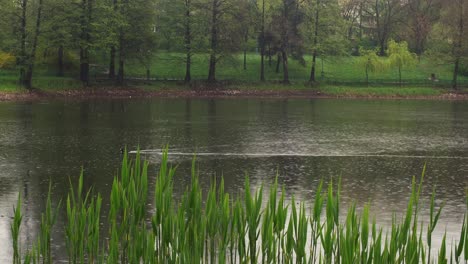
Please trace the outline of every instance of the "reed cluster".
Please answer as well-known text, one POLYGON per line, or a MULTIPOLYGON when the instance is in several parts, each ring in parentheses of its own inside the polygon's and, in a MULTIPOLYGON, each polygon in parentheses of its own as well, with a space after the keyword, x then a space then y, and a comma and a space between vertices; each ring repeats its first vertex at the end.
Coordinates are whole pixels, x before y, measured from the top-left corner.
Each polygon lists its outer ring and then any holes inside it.
MULTIPOLYGON (((286 201, 284 188, 280 189, 276 180, 265 197, 263 186, 253 192, 247 176, 245 180, 244 192, 234 197, 225 192, 223 180, 212 183, 205 196, 200 186, 194 161, 192 165, 191 182, 181 198, 175 199, 173 191, 173 179, 176 169, 168 165, 167 149, 163 154, 155 185, 153 210, 149 210, 148 163, 142 161, 138 153, 133 161, 124 153, 120 174, 114 178, 110 198, 110 212, 106 218, 101 215, 101 196, 91 190, 83 191, 83 175, 79 178, 78 187, 71 186, 66 202, 66 217, 65 234, 69 263, 274 263, 449 263, 468 263, 468 220, 465 214, 459 238, 448 246, 445 235, 440 248, 432 248, 432 235, 441 214, 442 205, 435 205, 434 191, 430 203, 430 219, 420 219, 420 197, 423 176, 418 183, 413 177, 412 189, 405 214, 399 219, 396 215, 391 226, 384 229, 371 219, 369 205, 365 205, 362 212, 358 212, 355 205, 348 207, 345 219, 340 216, 340 183, 319 184, 310 210, 306 210, 305 202, 286 201), (108 226, 107 230, 101 230, 103 226, 108 226)), ((11 229, 14 258, 13 263, 53 263, 51 251, 51 233, 60 205, 52 209, 49 190, 46 209, 42 216, 37 242, 22 255, 19 238, 22 219, 20 197, 15 208, 11 229)))

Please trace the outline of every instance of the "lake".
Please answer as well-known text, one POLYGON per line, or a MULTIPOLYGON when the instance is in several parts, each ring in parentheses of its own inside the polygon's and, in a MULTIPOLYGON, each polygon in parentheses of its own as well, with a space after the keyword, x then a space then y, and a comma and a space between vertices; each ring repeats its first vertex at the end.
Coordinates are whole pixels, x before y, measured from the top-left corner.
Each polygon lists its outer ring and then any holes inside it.
MULTIPOLYGON (((175 193, 182 193, 190 181, 190 163, 196 152, 201 184, 208 187, 210 179, 224 177, 227 192, 236 194, 242 191, 245 175, 249 175, 253 188, 271 184, 277 174, 279 183, 284 185, 287 197, 305 201, 310 205, 319 181, 341 180, 343 207, 355 202, 360 209, 368 201, 371 205, 371 212, 383 226, 390 224, 394 212, 398 218, 405 211, 413 176, 419 177, 425 164, 427 169, 422 197, 422 216, 428 215, 428 203, 433 186, 436 186, 437 204, 446 203, 435 236, 440 240, 446 230, 449 236, 459 233, 465 207, 465 191, 468 186, 468 103, 463 101, 397 100, 286 99, 141 99, 135 100, 112 100, 29 102, 0 102, 0 263, 11 262, 12 254, 10 228, 11 217, 19 192, 24 202, 23 211, 22 240, 29 245, 33 243, 51 179, 53 204, 66 199, 70 181, 76 182, 83 166, 86 187, 92 187, 104 195, 103 215, 107 215, 110 189, 113 177, 118 170, 121 158, 120 148, 125 145, 131 152, 141 147, 144 157, 151 162, 150 173, 152 184, 162 149, 168 144, 171 164, 178 165, 175 181, 175 193)), ((66 246, 62 236, 65 214, 63 209, 54 230, 53 250, 58 259, 63 259, 66 246)))

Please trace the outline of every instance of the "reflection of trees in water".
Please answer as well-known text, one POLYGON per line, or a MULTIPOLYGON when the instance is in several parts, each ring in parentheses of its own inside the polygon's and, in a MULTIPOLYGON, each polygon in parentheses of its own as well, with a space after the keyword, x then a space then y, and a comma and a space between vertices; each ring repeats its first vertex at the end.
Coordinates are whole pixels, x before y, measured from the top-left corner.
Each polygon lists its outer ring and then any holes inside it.
MULTIPOLYGON (((120 164, 119 147, 126 145, 133 151, 139 143, 142 148, 159 148, 167 144, 184 152, 226 152, 249 153, 268 152, 275 153, 295 152, 346 151, 352 147, 361 148, 374 147, 369 135, 391 137, 384 143, 405 144, 410 150, 419 137, 428 140, 440 138, 459 143, 460 148, 451 148, 449 155, 466 154, 467 126, 467 106, 462 102, 444 102, 440 103, 412 101, 295 100, 220 100, 177 99, 167 100, 56 102, 46 104, 22 103, 12 113, 20 122, 10 128, 16 131, 6 147, 15 167, 8 180, 0 182, 6 191, 0 194, 0 198, 16 199, 16 194, 20 189, 28 202, 25 209, 31 220, 28 234, 35 234, 37 222, 43 207, 49 179, 54 182, 53 200, 65 199, 70 179, 76 184, 81 164, 85 166, 85 184, 102 193, 104 199, 103 208, 105 212, 113 176, 120 164), (436 115, 428 116, 425 111, 433 111, 436 115), (367 139, 363 143, 358 140, 351 144, 353 139, 367 139)), ((374 212, 384 213, 405 208, 412 176, 419 176, 424 162, 428 161, 427 184, 423 194, 427 198, 433 184, 437 185, 439 197, 449 203, 448 214, 455 212, 453 206, 463 204, 463 190, 467 186, 466 167, 458 160, 369 157, 257 157, 199 157, 202 186, 208 186, 212 175, 224 176, 227 191, 236 194, 243 189, 244 173, 249 173, 253 189, 263 183, 267 186, 272 183, 278 169, 280 185, 284 183, 288 197, 311 199, 321 178, 329 183, 330 177, 343 177, 342 197, 346 203, 355 200, 360 204, 371 201, 374 212)), ((190 156, 177 158, 174 163, 180 164, 175 180, 178 190, 183 191, 190 181, 190 156)), ((153 185, 157 163, 156 159, 150 171, 150 184, 153 185)), ((57 229, 63 230, 64 213, 59 219, 57 229)), ((150 193, 155 189, 150 185, 150 193)))

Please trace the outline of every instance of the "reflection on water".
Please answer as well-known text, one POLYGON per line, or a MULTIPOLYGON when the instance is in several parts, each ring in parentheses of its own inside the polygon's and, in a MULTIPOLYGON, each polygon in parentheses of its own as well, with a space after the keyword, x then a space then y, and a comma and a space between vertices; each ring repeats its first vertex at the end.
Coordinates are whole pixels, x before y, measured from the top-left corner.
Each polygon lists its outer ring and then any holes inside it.
MULTIPOLYGON (((386 224, 390 223, 393 212, 401 213, 406 206, 412 177, 420 175, 423 167, 427 163, 426 183, 422 198, 426 205, 433 187, 437 186, 438 203, 446 203, 437 234, 440 238, 446 229, 449 235, 458 232, 464 210, 464 193, 468 183, 468 105, 464 102, 420 101, 298 100, 262 100, 258 99, 230 100, 155 99, 134 101, 105 101, 26 103, 0 103, 0 218, 0 263, 9 262, 12 258, 9 225, 18 193, 23 197, 25 213, 22 238, 28 245, 34 241, 50 178, 53 184, 53 203, 65 198, 68 188, 69 179, 75 182, 83 165, 86 187, 93 187, 104 195, 103 215, 107 215, 110 186, 121 159, 119 150, 122 145, 133 151, 139 146, 145 151, 143 155, 152 162, 151 171, 155 173, 161 147, 170 144, 171 162, 179 165, 174 192, 181 194, 191 179, 189 175, 192 153, 197 153, 202 185, 207 186, 213 177, 224 176, 227 191, 236 194, 243 189, 244 174, 249 174, 253 187, 271 183, 278 172, 279 182, 284 185, 289 198, 311 201, 319 180, 341 177, 344 207, 355 201, 361 206, 369 201, 379 222, 386 224)), ((64 227, 65 211, 59 217, 54 236, 54 249, 59 258, 65 247, 64 239, 60 234, 64 227)), ((421 214, 429 214, 424 206, 421 214)))

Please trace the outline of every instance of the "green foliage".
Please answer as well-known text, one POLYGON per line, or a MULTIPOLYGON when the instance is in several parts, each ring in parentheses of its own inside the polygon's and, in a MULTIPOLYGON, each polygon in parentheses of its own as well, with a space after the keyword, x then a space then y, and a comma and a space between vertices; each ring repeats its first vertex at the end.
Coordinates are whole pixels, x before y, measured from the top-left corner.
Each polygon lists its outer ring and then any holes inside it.
POLYGON ((15 67, 16 59, 12 54, 0 51, 0 69, 12 69, 15 67))
MULTIPOLYGON (((263 186, 252 192, 248 177, 246 177, 244 194, 233 200, 225 193, 223 180, 218 184, 213 181, 205 197, 199 183, 194 159, 192 165, 192 180, 180 200, 174 199, 173 186, 174 168, 170 167, 166 148, 163 154, 155 184, 153 215, 149 217, 147 206, 148 191, 147 162, 142 162, 138 152, 132 161, 124 154, 120 174, 114 178, 110 200, 110 211, 108 219, 101 216, 101 196, 93 194, 91 190, 85 192, 83 177, 79 179, 77 188, 71 186, 67 201, 66 239, 70 263, 254 263, 387 263, 427 263, 431 263, 431 234, 437 224, 442 208, 435 204, 434 193, 431 198, 427 242, 422 239, 423 226, 419 218, 423 174, 418 184, 414 177, 406 213, 400 222, 395 217, 389 230, 378 229, 375 220, 370 224, 370 205, 365 205, 360 215, 354 204, 348 208, 346 218, 340 219, 340 200, 341 184, 330 182, 325 191, 321 180, 316 192, 311 213, 306 213, 304 202, 296 203, 294 197, 286 206, 284 188, 280 191, 276 180, 271 186, 267 200, 263 201, 263 186), (108 223, 108 242, 103 244, 99 234, 101 221, 105 219, 108 223)), ((51 263, 50 246, 50 235, 59 206, 53 211, 49 193, 40 228, 40 239, 24 257, 24 263, 51 263)), ((438 263, 448 263, 448 253, 458 264, 467 259, 467 223, 465 214, 458 242, 454 244, 453 250, 448 250, 445 235, 437 257, 438 263)), ((21 263, 19 239, 19 230, 21 223, 21 200, 19 196, 11 227, 12 233, 15 263, 21 263)))
POLYGON ((389 61, 390 65, 395 66, 399 68, 406 67, 410 67, 416 65, 417 59, 415 54, 410 52, 408 48, 408 44, 405 41, 398 43, 393 40, 390 40, 388 44, 388 48, 387 52, 389 56, 389 61))
POLYGON ((384 70, 385 65, 380 57, 377 56, 377 51, 375 50, 366 50, 362 48, 360 48, 359 52, 361 55, 359 58, 359 64, 363 67, 365 68, 366 80, 367 85, 369 82, 369 73, 372 72, 370 73, 380 72, 384 70))
POLYGON ((21 262, 21 250, 19 238, 21 225, 23 216, 21 210, 21 204, 22 206, 21 198, 21 194, 19 193, 16 207, 13 208, 13 212, 14 216, 13 218, 13 222, 10 226, 11 236, 12 236, 13 254, 13 264, 20 264, 21 262))
POLYGON ((416 54, 412 53, 408 50, 408 45, 405 41, 398 43, 393 40, 390 40, 388 44, 388 50, 387 52, 389 56, 389 62, 390 66, 397 67, 399 74, 399 82, 401 86, 402 81, 401 77, 403 68, 407 68, 415 66, 417 62, 416 54))

